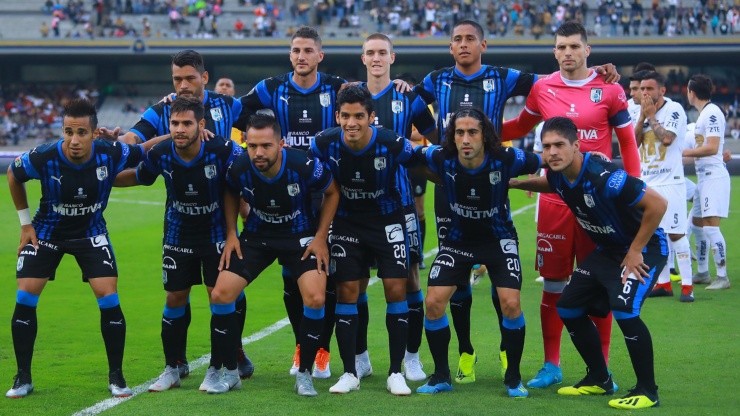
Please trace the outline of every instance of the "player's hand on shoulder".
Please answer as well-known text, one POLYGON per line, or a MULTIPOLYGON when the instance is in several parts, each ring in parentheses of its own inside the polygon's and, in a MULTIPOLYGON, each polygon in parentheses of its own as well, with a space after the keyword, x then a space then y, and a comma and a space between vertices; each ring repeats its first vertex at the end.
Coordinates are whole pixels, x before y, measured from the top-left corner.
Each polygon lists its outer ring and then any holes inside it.
POLYGON ((409 92, 413 89, 411 85, 405 81, 400 79, 395 79, 392 81, 395 86, 395 90, 398 92, 403 93, 409 92))
POLYGON ((172 93, 165 95, 159 102, 159 103, 166 104, 171 104, 177 97, 178 96, 174 93, 172 93))
POLYGON ((611 162, 611 159, 605 154, 601 152, 597 151, 589 151, 588 153, 594 156, 600 157, 602 159, 608 162, 611 162))
POLYGON ((200 140, 205 142, 208 141, 214 137, 215 137, 215 134, 209 130, 204 128, 200 132, 200 140))
POLYGON ((605 82, 614 84, 619 82, 621 77, 617 70, 616 66, 610 63, 607 63, 602 65, 594 67, 594 70, 603 77, 605 82))
POLYGON ((120 126, 111 129, 104 127, 98 127, 94 135, 95 137, 100 138, 107 140, 117 140, 122 130, 120 126))

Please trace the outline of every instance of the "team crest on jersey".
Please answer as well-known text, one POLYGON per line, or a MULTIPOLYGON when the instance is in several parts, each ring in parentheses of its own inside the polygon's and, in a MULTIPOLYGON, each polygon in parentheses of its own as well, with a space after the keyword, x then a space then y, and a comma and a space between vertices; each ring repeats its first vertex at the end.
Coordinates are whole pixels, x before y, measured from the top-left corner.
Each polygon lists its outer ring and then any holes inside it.
POLYGON ((105 180, 108 176, 108 171, 106 166, 101 166, 96 169, 96 175, 98 180, 101 181, 105 180))
POLYGON ((374 160, 374 166, 376 170, 382 170, 386 168, 386 158, 384 157, 376 157, 374 160))
POLYGON ((287 185, 287 189, 288 193, 291 197, 296 195, 300 192, 300 188, 298 183, 295 183, 287 185))
POLYGON ((595 206, 595 202, 592 196, 588 194, 584 194, 584 200, 586 204, 589 208, 593 208, 595 206))
POLYGON ((494 185, 500 183, 501 179, 501 175, 500 171, 489 172, 489 179, 491 184, 494 185))
POLYGON ((495 84, 493 79, 484 79, 483 82, 483 87, 484 91, 489 92, 493 91, 495 87, 495 84))
POLYGON ((391 108, 393 113, 396 114, 403 112, 403 102, 400 100, 392 100, 392 103, 391 108))
POLYGON ((222 120, 223 116, 220 108, 211 108, 210 111, 211 117, 213 121, 218 122, 222 120))
POLYGON ((321 93, 319 96, 321 106, 325 107, 329 107, 331 102, 330 94, 328 93, 321 93))
POLYGON ((20 167, 22 165, 22 161, 20 156, 19 156, 17 157, 16 157, 14 162, 15 166, 16 167, 20 167))
POLYGON ((603 90, 600 88, 592 88, 590 92, 590 100, 595 103, 597 103, 601 102, 603 94, 603 90))
POLYGON ((204 168, 205 175, 207 179, 212 179, 216 177, 217 175, 217 170, 216 166, 211 164, 212 165, 206 165, 204 168))

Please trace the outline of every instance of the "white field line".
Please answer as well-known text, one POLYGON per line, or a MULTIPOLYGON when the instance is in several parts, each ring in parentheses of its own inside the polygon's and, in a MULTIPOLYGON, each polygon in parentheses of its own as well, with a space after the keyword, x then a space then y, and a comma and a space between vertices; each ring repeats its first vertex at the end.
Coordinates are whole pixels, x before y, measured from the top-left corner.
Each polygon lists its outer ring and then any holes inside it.
MULTIPOLYGON (((149 385, 155 382, 157 378, 154 378, 132 388, 133 395, 126 398, 111 398, 100 401, 89 407, 81 410, 73 414, 73 416, 86 416, 97 415, 124 402, 132 399, 136 396, 147 391, 149 385)), ((253 334, 247 337, 242 338, 242 343, 245 345, 258 341, 272 334, 289 325, 289 319, 285 317, 269 326, 264 328, 253 334)), ((191 371, 197 370, 209 364, 210 360, 210 354, 206 354, 195 360, 189 363, 191 371)), ((531 204, 512 212, 512 217, 520 214, 536 206, 531 204)), ((435 248, 423 254, 426 259, 437 254, 438 249, 435 248)), ((370 286, 380 280, 376 276, 370 280, 370 286)), ((136 203, 145 204, 151 204, 147 201, 136 201, 136 203)), ((121 200, 115 202, 134 202, 121 200)), ((161 205, 161 202, 156 203, 161 205)))

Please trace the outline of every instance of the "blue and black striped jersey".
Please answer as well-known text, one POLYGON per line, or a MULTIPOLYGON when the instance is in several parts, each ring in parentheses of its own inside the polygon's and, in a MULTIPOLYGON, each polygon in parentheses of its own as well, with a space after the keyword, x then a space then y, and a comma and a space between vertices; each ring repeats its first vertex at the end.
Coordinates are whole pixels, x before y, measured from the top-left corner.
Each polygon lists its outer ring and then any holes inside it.
POLYGON ((341 195, 336 216, 346 217, 352 215, 382 216, 399 211, 403 207, 396 183, 396 174, 399 166, 409 160, 413 153, 411 142, 389 129, 371 127, 372 136, 367 146, 359 151, 354 151, 345 144, 341 127, 333 128, 323 131, 317 135, 311 146, 311 154, 327 164, 339 186, 341 195))
POLYGON ((235 126, 245 132, 249 117, 260 109, 268 109, 272 110, 281 127, 282 136, 288 146, 304 150, 308 150, 312 138, 319 132, 328 128, 336 126, 335 115, 336 108, 335 104, 337 92, 346 81, 339 77, 319 72, 316 83, 309 88, 303 89, 294 82, 292 78, 293 72, 280 75, 262 80, 246 95, 240 98, 244 111, 235 126))
MULTIPOLYGON (((644 196, 647 186, 642 180, 630 176, 623 170, 599 157, 595 157, 585 152, 582 169, 576 181, 572 183, 561 173, 548 170, 547 179, 551 189, 555 191, 569 207, 579 224, 596 244, 598 249, 626 253, 633 241, 640 227, 643 213, 641 209, 635 206, 644 196)), ((650 243, 665 244, 665 235, 662 229, 658 228, 650 243)))
POLYGON ((516 148, 502 147, 493 154, 487 153, 483 162, 478 168, 471 170, 466 168, 459 162, 457 154, 451 155, 442 146, 432 146, 427 148, 425 161, 428 168, 442 180, 451 215, 451 221, 446 230, 440 230, 445 241, 466 243, 489 242, 501 239, 517 239, 517 234, 511 216, 508 194, 509 188, 509 179, 522 175, 536 172, 542 163, 539 156, 516 148))
POLYGON ((446 127, 450 117, 457 110, 467 108, 479 108, 489 117, 499 134, 501 130, 505 103, 509 97, 528 95, 537 78, 536 74, 522 73, 514 69, 484 65, 478 72, 469 76, 465 76, 454 67, 445 68, 431 72, 424 78, 423 82, 415 87, 415 91, 422 97, 427 104, 437 102, 439 107, 437 121, 440 143, 444 140, 446 127))
POLYGON ((164 179, 167 195, 164 224, 164 244, 179 246, 197 246, 225 241, 226 237, 225 218, 223 208, 226 171, 236 156, 242 153, 242 148, 232 141, 217 136, 208 141, 201 142, 200 153, 192 160, 187 162, 181 159, 177 153, 172 139, 166 140, 154 146, 147 154, 144 161, 137 169, 137 179, 141 184, 152 185, 160 174, 164 179))
POLYGON ((313 211, 311 193, 322 192, 332 183, 332 174, 321 161, 298 149, 282 148, 282 164, 279 172, 274 178, 268 178, 254 167, 247 153, 237 158, 227 173, 227 184, 250 205, 250 212, 245 222, 242 236, 276 237, 296 234, 315 233, 318 225, 317 213, 313 211))
MULTIPOLYGON (((230 139, 232 126, 239 117, 242 111, 242 106, 240 100, 205 89, 203 103, 205 110, 206 129, 218 136, 230 139)), ((143 114, 140 120, 131 130, 143 141, 170 133, 169 127, 171 103, 160 102, 148 108, 143 114)))
POLYGON ((38 238, 45 240, 67 240, 91 237, 107 233, 106 223, 103 216, 116 175, 125 169, 135 167, 142 159, 144 155, 143 147, 127 145, 116 141, 94 140, 92 146, 92 158, 83 164, 74 164, 65 157, 62 150, 63 139, 33 149, 16 158, 11 168, 16 179, 21 183, 35 178, 41 181, 41 198, 39 206, 32 223, 38 238))

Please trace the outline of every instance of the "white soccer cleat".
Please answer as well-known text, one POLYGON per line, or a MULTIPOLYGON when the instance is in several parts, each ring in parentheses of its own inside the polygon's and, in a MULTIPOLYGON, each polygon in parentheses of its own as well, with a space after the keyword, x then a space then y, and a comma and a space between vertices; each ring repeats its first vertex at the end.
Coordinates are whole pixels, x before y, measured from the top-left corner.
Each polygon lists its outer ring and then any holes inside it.
POLYGON ((350 373, 344 373, 339 379, 337 383, 329 388, 330 393, 341 394, 346 394, 354 390, 359 390, 360 386, 360 381, 354 374, 350 373))
POLYGON ((400 373, 392 373, 387 380, 387 390, 392 394, 398 396, 407 396, 411 394, 411 390, 407 385, 404 376, 400 373))
POLYGON ((407 351, 403 360, 404 372, 406 379, 410 381, 420 381, 424 380, 428 377, 423 370, 423 366, 419 358, 419 353, 411 353, 407 351))
POLYGON ((357 377, 360 379, 367 377, 373 374, 373 371, 369 356, 367 349, 366 351, 360 354, 356 355, 355 360, 355 365, 357 373, 357 377))
POLYGON ((180 387, 180 380, 179 371, 177 367, 172 367, 168 365, 160 375, 157 380, 148 387, 148 392, 160 392, 168 390, 174 387, 180 387))
POLYGON ((313 382, 311 373, 307 370, 303 372, 299 372, 296 376, 295 389, 299 396, 309 397, 313 397, 318 395, 318 393, 313 386, 313 382))
POLYGON ((122 398, 129 397, 133 395, 133 391, 128 387, 122 373, 121 369, 113 371, 109 373, 109 384, 108 388, 114 398, 122 398))
POLYGON ((713 282, 706 287, 706 290, 718 290, 729 289, 731 285, 729 279, 726 277, 720 277, 718 276, 713 282))
POLYGON ((19 372, 14 378, 14 382, 12 388, 6 392, 6 398, 23 398, 33 392, 34 388, 30 377, 27 373, 23 372, 19 372))
POLYGON ((231 370, 224 369, 222 374, 220 380, 209 388, 208 387, 207 393, 212 394, 218 394, 225 393, 231 390, 236 389, 240 389, 242 384, 240 379, 239 374, 237 369, 231 370))
POLYGON ((211 365, 207 370, 204 379, 199 388, 200 391, 208 391, 212 387, 216 385, 220 380, 220 371, 211 365))

